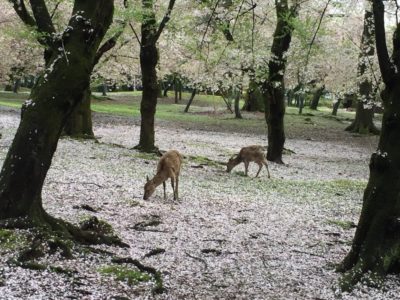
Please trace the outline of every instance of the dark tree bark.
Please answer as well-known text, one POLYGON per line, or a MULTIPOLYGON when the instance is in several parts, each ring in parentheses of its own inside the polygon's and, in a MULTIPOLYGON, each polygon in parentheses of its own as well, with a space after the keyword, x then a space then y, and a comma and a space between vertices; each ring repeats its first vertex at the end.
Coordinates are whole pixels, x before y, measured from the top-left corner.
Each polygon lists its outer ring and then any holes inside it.
POLYGON ((337 113, 342 99, 340 98, 339 97, 335 103, 334 102, 332 113, 333 116, 337 116, 337 113))
POLYGON ((170 18, 170 15, 176 0, 170 0, 167 12, 159 26, 157 24, 154 9, 154 5, 153 0, 142 0, 143 18, 141 28, 140 59, 140 63, 142 75, 142 80, 143 90, 140 110, 141 114, 141 124, 139 144, 135 148, 144 152, 152 152, 157 151, 155 144, 154 122, 156 110, 158 90, 156 67, 159 57, 158 50, 156 45, 157 41, 170 18))
POLYGON ((83 93, 82 100, 77 106, 71 114, 67 120, 65 125, 63 134, 71 137, 82 138, 90 138, 88 139, 94 138, 92 123, 92 119, 90 106, 91 102, 91 91, 89 87, 83 93))
MULTIPOLYGON (((67 29, 47 50, 47 57, 46 70, 32 90, 29 100, 23 105, 20 124, 3 165, 0 176, 0 220, 4 220, 17 219, 28 221, 33 224, 61 231, 66 235, 73 235, 77 233, 75 228, 60 220, 54 219, 45 212, 42 206, 42 187, 53 157, 65 121, 83 96, 82 94, 88 87, 96 51, 112 20, 113 10, 113 0, 76 0, 74 4, 73 15, 80 15, 81 18, 74 17, 70 19, 67 29), (58 46, 63 47, 62 51, 58 50, 58 46)), ((39 28, 47 26, 43 23, 47 22, 47 9, 42 1, 38 8, 31 1, 34 14, 39 28)), ((15 5, 21 14, 24 10, 23 1, 16 1, 15 5)))
POLYGON ((235 118, 238 119, 242 119, 242 114, 241 116, 239 101, 240 103, 241 93, 241 89, 235 92, 234 104, 235 118))
POLYGON ((185 108, 184 112, 187 113, 190 107, 197 92, 197 89, 193 89, 191 95, 191 96, 185 108))
POLYGON ((364 194, 361 214, 350 251, 338 269, 345 273, 341 280, 341 287, 345 290, 351 289, 353 285, 363 278, 381 278, 386 274, 392 272, 399 272, 400 262, 400 126, 400 76, 398 72, 400 65, 400 27, 398 23, 394 35, 392 61, 389 55, 386 44, 384 18, 384 5, 382 0, 373 0, 373 10, 376 32, 376 46, 380 68, 385 87, 382 96, 384 109, 382 127, 377 151, 372 154, 370 162, 370 177, 364 194), (369 275, 365 276, 368 271, 369 275))
POLYGON ((373 14, 371 10, 367 9, 365 10, 364 23, 361 44, 360 49, 361 47, 358 64, 358 70, 359 84, 358 86, 359 92, 357 105, 355 119, 345 130, 362 134, 366 134, 370 133, 375 134, 379 134, 379 131, 374 124, 373 120, 374 112, 373 102, 375 97, 375 93, 371 79, 366 74, 371 71, 370 65, 373 60, 373 57, 375 53, 375 49, 374 45, 375 41, 374 37, 375 33, 374 26, 373 14))
POLYGON ((319 101, 325 89, 325 85, 322 85, 322 86, 315 88, 310 105, 310 109, 315 110, 317 110, 318 104, 319 106, 319 101))
MULTIPOLYGON (((71 137, 86 138, 92 139, 95 138, 92 125, 91 97, 91 91, 89 87, 88 89, 83 92, 83 98, 79 102, 73 113, 69 117, 66 124, 63 134, 71 137)), ((99 48, 95 56, 93 64, 93 68, 95 67, 105 53, 114 48, 126 25, 126 22, 122 22, 121 26, 114 35, 104 42, 99 48)), ((105 82, 102 87, 102 95, 107 97, 107 85, 105 82)))
POLYGON ((243 110, 253 112, 264 112, 265 110, 264 102, 260 87, 254 80, 255 79, 250 79, 249 88, 248 88, 244 106, 243 105, 243 110))
POLYGON ((277 19, 277 23, 273 37, 273 42, 271 52, 271 58, 268 65, 269 71, 268 78, 263 85, 263 96, 266 109, 265 117, 268 127, 268 142, 267 159, 274 162, 282 164, 282 155, 285 141, 284 124, 285 105, 284 98, 285 87, 284 82, 284 76, 286 68, 286 61, 285 54, 288 50, 290 45, 293 28, 292 20, 297 14, 298 5, 289 8, 287 0, 275 0, 277 19))

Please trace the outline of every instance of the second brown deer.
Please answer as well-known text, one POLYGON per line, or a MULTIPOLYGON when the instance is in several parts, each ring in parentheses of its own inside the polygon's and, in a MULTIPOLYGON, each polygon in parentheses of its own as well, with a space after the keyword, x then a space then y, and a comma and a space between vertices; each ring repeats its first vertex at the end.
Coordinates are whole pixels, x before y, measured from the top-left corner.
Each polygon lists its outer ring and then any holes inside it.
POLYGON ((178 151, 174 150, 169 150, 161 157, 158 163, 157 168, 157 172, 155 176, 151 179, 147 177, 147 181, 144 187, 144 194, 143 199, 146 200, 153 194, 157 186, 159 186, 162 182, 164 191, 164 199, 166 199, 166 180, 170 178, 173 191, 174 195, 174 200, 178 200, 178 189, 179 177, 182 161, 182 157, 178 151))
POLYGON ((258 176, 264 164, 266 168, 268 173, 268 178, 270 178, 270 174, 267 163, 264 153, 264 147, 257 145, 252 145, 247 147, 243 147, 238 154, 232 156, 229 160, 227 164, 227 172, 231 172, 234 167, 243 162, 245 166, 245 175, 248 176, 248 167, 250 162, 255 162, 259 167, 258 171, 255 177, 259 177, 258 176))

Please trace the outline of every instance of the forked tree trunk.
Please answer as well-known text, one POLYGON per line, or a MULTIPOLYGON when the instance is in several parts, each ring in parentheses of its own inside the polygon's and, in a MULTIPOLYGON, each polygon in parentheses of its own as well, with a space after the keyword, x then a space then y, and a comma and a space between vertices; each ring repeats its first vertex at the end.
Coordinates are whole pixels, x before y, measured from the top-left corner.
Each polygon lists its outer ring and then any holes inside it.
POLYGON ((158 50, 156 45, 157 41, 170 17, 175 1, 171 0, 169 2, 168 9, 166 14, 158 27, 157 24, 153 4, 154 6, 153 0, 142 0, 143 18, 141 28, 140 59, 140 63, 142 75, 142 81, 143 89, 140 109, 141 115, 141 124, 139 144, 134 147, 137 149, 144 152, 154 152, 158 150, 155 144, 155 136, 154 125, 157 101, 158 87, 156 68, 159 57, 158 50))
POLYGON ((32 90, 29 100, 25 102, 21 120, 14 139, 4 162, 0 177, 0 219, 21 218, 28 219, 38 225, 57 227, 62 226, 44 212, 41 195, 43 184, 52 160, 65 121, 82 97, 82 91, 88 88, 90 74, 92 70, 94 56, 99 45, 112 20, 113 0, 82 0, 74 2, 73 15, 82 17, 72 17, 67 28, 70 28, 68 37, 64 36, 62 43, 65 48, 59 53, 56 49, 49 57, 45 75, 41 77, 32 90), (64 56, 68 52, 68 59, 64 56))
POLYGON ((399 273, 400 261, 400 76, 395 70, 400 67, 400 45, 398 41, 400 27, 398 23, 394 36, 392 61, 389 55, 386 44, 384 18, 384 6, 382 0, 373 0, 373 10, 376 29, 376 43, 380 68, 385 87, 382 97, 384 108, 382 127, 377 151, 372 154, 370 162, 370 177, 364 194, 362 211, 350 251, 338 269, 345 273, 340 282, 343 290, 350 290, 352 286, 363 278, 369 279, 371 283, 380 284, 376 280, 391 272, 399 273))
POLYGON ((291 20, 296 16, 298 7, 296 6, 289 9, 287 0, 276 0, 275 2, 277 17, 277 23, 273 38, 273 42, 271 50, 272 58, 269 62, 269 68, 268 79, 263 85, 263 96, 266 109, 265 116, 268 128, 268 142, 267 159, 281 164, 283 163, 282 158, 285 140, 284 123, 285 108, 284 95, 285 89, 284 80, 284 76, 286 68, 286 61, 285 54, 289 49, 293 27, 291 20))

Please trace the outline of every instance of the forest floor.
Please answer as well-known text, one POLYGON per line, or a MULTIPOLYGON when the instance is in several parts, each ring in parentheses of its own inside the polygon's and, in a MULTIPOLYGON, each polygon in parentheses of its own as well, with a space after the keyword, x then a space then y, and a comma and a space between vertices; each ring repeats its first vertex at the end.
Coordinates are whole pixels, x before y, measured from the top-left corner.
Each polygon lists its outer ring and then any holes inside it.
MULTIPOLYGON (((223 163, 243 146, 254 144, 266 145, 266 133, 231 129, 219 130, 219 124, 205 127, 165 120, 156 123, 156 140, 160 150, 177 149, 185 156, 179 187, 180 201, 173 201, 171 187, 167 185, 168 200, 163 199, 161 185, 148 201, 142 200, 145 177, 154 175, 158 158, 132 150, 139 138, 138 118, 97 113, 94 117, 94 130, 99 142, 85 140, 61 139, 45 184, 43 195, 44 207, 50 214, 76 224, 92 216, 106 221, 130 248, 95 246, 99 253, 75 249, 73 258, 65 259, 58 255, 48 255, 37 262, 71 272, 56 272, 54 268, 40 271, 25 269, 7 263, 21 246, 9 237, 5 242, 0 233, 0 299, 336 299, 397 299, 400 292, 399 277, 389 276, 384 286, 378 289, 359 284, 351 293, 339 293, 337 282, 340 275, 335 272, 335 265, 341 261, 349 250, 362 204, 362 194, 367 182, 369 157, 377 146, 377 137, 355 135, 343 131, 346 124, 342 123, 332 128, 288 128, 287 153, 284 157, 285 165, 269 164, 271 175, 269 180, 265 168, 255 180, 256 165, 250 164, 250 177, 243 176, 244 166, 240 165, 230 174, 226 173, 223 163), (109 251, 120 257, 130 257, 161 272, 165 290, 163 294, 153 294, 154 281, 129 281, 122 271, 135 269, 127 264, 123 270, 112 263, 109 251), (86 204, 97 212, 85 210, 86 204)), ((16 110, 2 108, 0 112, 0 161, 3 161, 19 122, 19 114, 16 110)), ((25 236, 30 234, 18 230, 13 235, 25 236)))

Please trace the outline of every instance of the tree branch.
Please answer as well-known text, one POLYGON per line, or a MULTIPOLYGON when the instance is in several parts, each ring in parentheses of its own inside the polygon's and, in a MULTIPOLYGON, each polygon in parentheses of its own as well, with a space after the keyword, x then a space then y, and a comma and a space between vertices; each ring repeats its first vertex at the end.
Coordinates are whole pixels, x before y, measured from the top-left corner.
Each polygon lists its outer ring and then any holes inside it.
POLYGON ((50 34, 55 33, 55 28, 54 26, 50 15, 48 9, 44 0, 30 0, 30 2, 33 14, 36 21, 37 29, 38 27, 39 32, 44 33, 50 34))
POLYGON ((163 30, 170 19, 170 16, 175 3, 175 0, 170 0, 169 3, 166 14, 165 15, 162 20, 154 37, 154 42, 156 42, 159 38, 163 30))
POLYGON ((323 10, 319 19, 319 22, 317 27, 315 31, 311 41, 309 44, 308 53, 307 51, 306 61, 305 65, 307 66, 309 61, 311 50, 316 38, 318 32, 322 23, 323 18, 329 5, 331 1, 332 0, 328 0, 323 10))
POLYGON ((378 59, 383 81, 387 86, 390 86, 393 79, 395 75, 394 67, 390 60, 386 40, 385 34, 384 13, 384 5, 382 0, 372 0, 372 5, 374 17, 375 24, 375 28, 376 46, 378 59))
POLYGON ((58 8, 61 3, 61 1, 58 1, 55 6, 51 14, 50 18, 53 19, 56 12, 58 8))
POLYGON ((9 1, 13 3, 13 7, 15 11, 19 17, 23 22, 25 24, 28 26, 34 27, 36 26, 36 22, 34 18, 30 15, 26 8, 24 0, 11 0, 9 1))
POLYGON ((103 54, 112 49, 116 45, 117 41, 122 34, 126 26, 127 22, 128 21, 123 21, 125 22, 122 22, 120 29, 110 38, 100 46, 95 56, 93 66, 95 66, 99 61, 103 55, 103 54))

